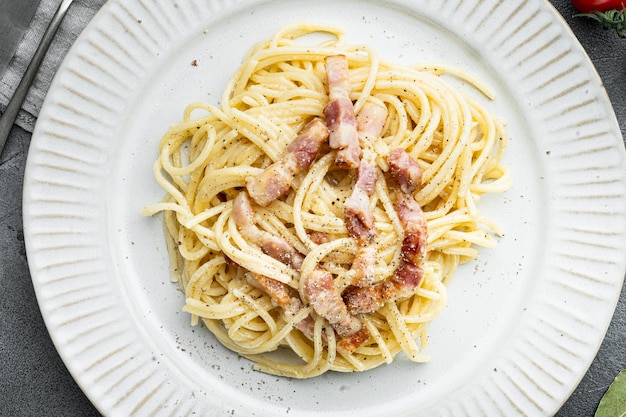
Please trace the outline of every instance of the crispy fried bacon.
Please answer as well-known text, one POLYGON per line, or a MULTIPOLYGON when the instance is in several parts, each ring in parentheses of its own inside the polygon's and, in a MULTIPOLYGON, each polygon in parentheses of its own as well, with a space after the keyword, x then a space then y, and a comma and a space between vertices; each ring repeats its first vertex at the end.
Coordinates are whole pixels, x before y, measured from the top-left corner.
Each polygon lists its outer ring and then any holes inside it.
POLYGON ((411 263, 417 265, 427 258, 427 223, 423 211, 419 205, 411 195, 404 193, 398 193, 394 206, 404 229, 404 237, 402 245, 402 254, 404 259, 411 263))
POLYGON ((362 329, 362 325, 358 319, 349 313, 339 291, 335 285, 331 273, 319 267, 312 271, 305 281, 305 293, 311 305, 317 314, 325 318, 333 327, 338 334, 343 337, 350 336, 362 329))
POLYGON ((313 118, 304 128, 301 132, 286 149, 282 157, 257 176, 247 178, 246 186, 250 195, 258 205, 265 207, 275 200, 288 192, 294 177, 299 173, 308 169, 314 161, 323 143, 327 140, 329 132, 325 123, 319 118, 313 118))
POLYGON ((331 147, 338 150, 335 160, 336 165, 341 168, 352 169, 358 166, 361 150, 359 145, 354 108, 349 96, 351 89, 348 71, 348 62, 345 55, 334 55, 325 58, 329 95, 329 102, 324 110, 324 113, 329 130, 329 142, 331 147))
POLYGON ((254 279, 253 285, 258 287, 268 294, 277 305, 285 309, 291 309, 293 301, 292 300, 292 293, 291 288, 282 282, 260 274, 251 273, 250 278, 254 279))
POLYGON ((402 258, 398 267, 389 281, 385 281, 369 286, 350 286, 342 293, 342 297, 348 309, 351 314, 358 314, 374 312, 379 309, 387 302, 405 298, 411 296, 419 285, 423 276, 423 271, 420 266, 405 258, 402 258))
POLYGON ((358 287, 360 286, 348 286, 341 295, 348 309, 351 314, 357 314, 368 313, 376 311, 382 307, 386 301, 390 300, 393 292, 393 286, 388 280, 374 285, 358 287))
MULTIPOLYGON (((277 280, 258 274, 250 273, 248 275, 250 284, 260 289, 270 296, 275 303, 283 309, 286 319, 289 320, 298 313, 303 306, 298 294, 296 290, 277 280)), ((315 320, 309 315, 294 325, 296 329, 300 330, 309 339, 313 339, 315 320)))
POLYGON ((425 217, 421 208, 410 193, 414 191, 419 184, 415 179, 415 168, 417 164, 402 149, 402 152, 395 152, 392 161, 388 161, 391 167, 392 162, 401 169, 390 170, 391 177, 400 187, 402 191, 396 193, 394 205, 404 232, 404 236, 401 247, 401 260, 391 279, 374 285, 366 286, 350 286, 343 292, 342 296, 351 314, 369 313, 377 310, 387 302, 411 296, 419 285, 423 276, 423 270, 420 265, 427 258, 427 226, 425 217), (412 178, 409 182, 406 178, 412 178), (406 174, 411 171, 411 175, 406 174))
MULTIPOLYGON (((260 229, 254 224, 254 212, 249 197, 245 191, 238 194, 233 203, 233 217, 243 236, 251 242, 260 246, 262 251, 273 258, 297 270, 301 267, 304 257, 285 239, 260 229)), ((254 273, 247 274, 252 284, 267 293, 277 305, 283 308, 287 319, 293 317, 303 306, 296 291, 285 283, 266 276, 254 273)), ((308 337, 312 337, 314 324, 312 316, 308 316, 294 326, 308 337)))
MULTIPOLYGON (((349 235, 357 239, 358 247, 351 269, 353 273, 353 284, 361 286, 371 284, 374 279, 376 256, 375 238, 377 233, 374 223, 374 218, 369 198, 374 194, 378 173, 373 159, 368 152, 364 151, 358 167, 357 178, 352 194, 345 202, 345 220, 349 235)), ((371 141, 381 136, 387 117, 387 108, 367 101, 357 116, 357 125, 360 142, 366 147, 371 141)))
POLYGON ((358 136, 362 142, 370 142, 376 139, 381 135, 388 116, 387 108, 380 104, 368 101, 363 106, 356 117, 358 136))
POLYGON ((240 192, 235 199, 233 203, 233 218, 240 229, 242 235, 248 240, 261 248, 264 253, 298 271, 304 258, 287 240, 281 237, 260 229, 254 223, 254 214, 248 194, 244 192, 240 192))
POLYGON ((352 353, 360 346, 370 338, 370 334, 366 327, 362 327, 359 331, 349 336, 342 338, 337 344, 338 350, 348 353, 352 353))
POLYGON ((393 301, 411 296, 419 285, 423 276, 423 270, 418 266, 403 259, 390 280, 373 285, 361 287, 353 286, 348 287, 341 295, 350 313, 355 314, 371 313, 381 308, 386 302, 393 301))
POLYGON ((387 160, 389 167, 389 172, 391 176, 399 186, 404 193, 413 193, 421 184, 422 171, 416 161, 411 158, 405 150, 401 148, 397 148, 388 153, 387 160))
POLYGON ((345 201, 345 216, 346 226, 350 235, 360 240, 371 241, 372 237, 376 234, 374 223, 374 218, 370 204, 370 197, 374 192, 374 188, 378 175, 376 168, 363 160, 359 164, 356 183, 351 196, 345 201))

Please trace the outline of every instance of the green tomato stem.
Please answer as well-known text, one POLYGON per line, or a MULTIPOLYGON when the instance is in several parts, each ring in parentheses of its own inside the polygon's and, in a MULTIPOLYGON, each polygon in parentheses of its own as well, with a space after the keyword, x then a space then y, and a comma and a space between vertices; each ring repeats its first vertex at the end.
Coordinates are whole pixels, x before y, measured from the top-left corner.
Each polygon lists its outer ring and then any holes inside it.
POLYGON ((613 30, 616 32, 619 37, 626 38, 626 6, 620 10, 613 9, 602 12, 598 11, 594 11, 589 13, 582 13, 574 15, 574 17, 585 17, 590 18, 600 23, 604 29, 613 30))

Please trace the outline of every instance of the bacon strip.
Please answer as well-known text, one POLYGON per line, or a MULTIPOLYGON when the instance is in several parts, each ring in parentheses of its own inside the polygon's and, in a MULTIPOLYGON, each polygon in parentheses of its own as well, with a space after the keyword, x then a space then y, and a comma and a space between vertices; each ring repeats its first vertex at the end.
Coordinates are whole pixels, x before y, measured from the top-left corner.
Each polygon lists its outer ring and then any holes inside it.
POLYGON ((375 183, 377 179, 378 175, 376 168, 363 160, 359 164, 356 183, 351 196, 345 201, 345 216, 346 226, 350 235, 360 240, 370 241, 376 233, 374 223, 374 219, 370 204, 369 198, 374 192, 375 183))
POLYGON ((281 237, 260 229, 254 223, 253 218, 254 214, 249 197, 244 191, 238 194, 233 203, 233 217, 243 236, 253 243, 261 247, 262 251, 269 256, 287 265, 291 266, 294 270, 299 270, 304 259, 303 255, 296 250, 287 240, 281 237))
POLYGON ((342 294, 342 298, 351 314, 357 314, 370 313, 376 311, 382 307, 386 301, 393 299, 394 287, 390 281, 384 281, 380 283, 368 286, 350 286, 346 288, 342 294))
POLYGON ((347 353, 351 353, 353 352, 366 341, 367 341, 370 336, 370 334, 366 327, 362 327, 359 331, 349 336, 342 338, 337 344, 337 349, 347 353))
POLYGON ((346 289, 342 295, 350 313, 355 314, 366 313, 376 311, 387 302, 410 296, 420 283, 424 275, 420 264, 427 258, 427 223, 422 209, 409 192, 414 191, 419 184, 415 182, 415 167, 420 168, 402 149, 402 152, 395 152, 390 165, 395 164, 398 169, 390 170, 391 178, 397 182, 403 191, 396 193, 396 200, 394 205, 404 232, 404 236, 401 248, 402 257, 398 267, 389 281, 363 287, 351 286, 346 289))
MULTIPOLYGON (((254 224, 254 212, 247 193, 242 192, 237 195, 233 203, 233 218, 245 238, 260 246, 263 252, 296 270, 300 269, 304 257, 285 239, 260 229, 254 224)), ((282 307, 287 317, 293 317, 302 307, 302 303, 297 296, 297 292, 286 284, 282 282, 266 276, 254 273, 247 275, 253 280, 252 284, 258 287, 268 294, 277 305, 282 307)), ((296 324, 296 328, 308 337, 313 337, 314 322, 311 316, 296 324)))
POLYGON ((382 133, 388 114, 387 108, 383 106, 367 100, 356 117, 358 135, 361 141, 367 141, 369 142, 379 137, 382 133))
POLYGON ((348 62, 345 55, 333 55, 325 58, 326 69, 329 93, 329 102, 324 110, 324 113, 329 130, 329 143, 332 149, 338 149, 334 163, 341 168, 350 169, 358 167, 361 149, 359 145, 354 108, 349 96, 351 89, 348 70, 348 62))
POLYGON ((426 259, 427 255, 427 223, 423 212, 420 206, 410 194, 403 193, 399 193, 394 206, 398 215, 399 219, 403 226, 405 234, 402 245, 402 254, 404 259, 416 265, 426 259))
POLYGON ((294 177, 299 173, 308 169, 314 161, 323 143, 327 140, 329 133, 327 126, 320 118, 313 118, 304 128, 301 132, 287 148, 280 159, 268 167, 256 177, 250 177, 246 179, 246 186, 250 195, 258 205, 265 207, 275 200, 288 192, 294 177))
MULTIPOLYGON (((377 232, 374 223, 374 218, 370 204, 370 197, 375 193, 375 185, 378 175, 373 159, 368 152, 364 152, 359 164, 356 183, 351 196, 345 202, 345 222, 350 236, 357 239, 359 247, 355 256, 351 269, 354 273, 353 281, 354 285, 362 286, 371 284, 374 279, 374 272, 376 260, 376 252, 375 239, 377 232)), ((357 124, 359 139, 364 145, 381 135, 387 116, 387 108, 367 101, 357 116, 357 124)))
POLYGON ((412 159, 405 150, 400 147, 389 152, 387 159, 389 166, 389 171, 391 176, 400 187, 401 190, 405 193, 413 193, 421 183, 422 172, 417 162, 412 159))
POLYGON ((251 273, 251 276, 259 286, 275 301, 278 306, 288 309, 292 304, 290 287, 279 281, 260 274, 251 273))
MULTIPOLYGON (((425 241, 421 242, 422 238, 426 235, 425 231, 420 230, 415 236, 412 232, 405 231, 405 238, 402 244, 402 251, 403 257, 390 280, 364 287, 351 286, 345 289, 342 295, 343 300, 351 314, 357 314, 370 313, 375 311, 382 307, 386 302, 400 299, 411 296, 420 283, 424 275, 422 268, 413 260, 418 257, 412 255, 425 252, 425 241), (417 246, 415 246, 416 240, 420 242, 417 246)), ((413 229, 413 225, 409 227, 413 229)))
POLYGON ((316 268, 310 273, 305 282, 305 293, 316 313, 326 319, 333 327, 338 334, 343 337, 350 336, 362 329, 362 325, 358 319, 350 314, 342 298, 340 293, 334 283, 331 273, 321 268, 316 268))

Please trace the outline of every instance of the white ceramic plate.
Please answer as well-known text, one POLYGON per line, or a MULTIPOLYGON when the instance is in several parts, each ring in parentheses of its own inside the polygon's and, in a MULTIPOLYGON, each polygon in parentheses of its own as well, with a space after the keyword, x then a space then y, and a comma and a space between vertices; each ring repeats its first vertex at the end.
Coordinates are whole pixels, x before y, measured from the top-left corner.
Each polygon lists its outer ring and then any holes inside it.
POLYGON ((55 344, 73 377, 104 415, 370 416, 379 415, 551 415, 564 402, 589 366, 603 338, 622 286, 626 248, 624 148, 613 112, 594 69, 574 37, 549 4, 541 0, 370 1, 298 0, 251 1, 157 0, 110 0, 78 39, 58 72, 41 112, 30 149, 24 191, 25 236, 32 275, 41 310, 55 344), (161 134, 180 118, 185 104, 199 99, 216 103, 224 85, 248 48, 285 24, 307 20, 340 23, 351 41, 372 44, 385 59, 404 63, 437 62, 468 70, 494 86, 498 98, 488 106, 508 121, 511 143, 507 158, 516 184, 508 193, 482 199, 481 208, 508 232, 496 249, 483 251, 479 260, 460 269, 450 288, 448 308, 431 328, 429 364, 413 364, 401 355, 393 364, 362 374, 329 373, 304 382, 253 372, 250 363, 220 346, 204 327, 190 328, 188 315, 181 312, 183 297, 169 281, 167 257, 159 218, 141 218, 139 210, 163 197, 150 171, 161 134))

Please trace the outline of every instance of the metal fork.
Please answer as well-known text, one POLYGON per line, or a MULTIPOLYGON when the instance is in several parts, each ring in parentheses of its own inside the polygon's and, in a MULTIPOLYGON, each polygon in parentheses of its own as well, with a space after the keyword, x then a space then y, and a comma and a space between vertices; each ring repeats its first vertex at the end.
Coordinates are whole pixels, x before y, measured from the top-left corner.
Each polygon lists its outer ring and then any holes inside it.
POLYGON ((63 0, 59 6, 45 32, 41 41, 36 50, 34 55, 25 72, 24 75, 9 102, 5 111, 0 118, 0 156, 1 156, 9 134, 25 98, 34 79, 42 61, 67 11, 73 0, 63 0))

